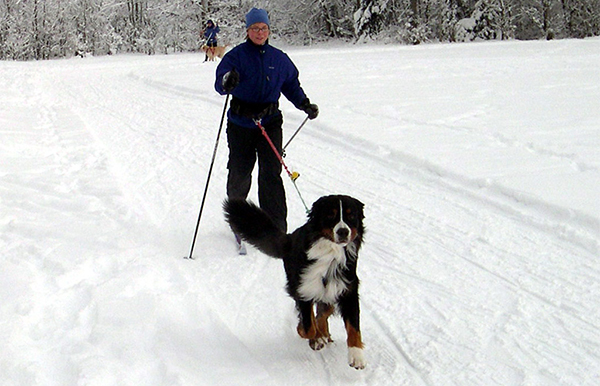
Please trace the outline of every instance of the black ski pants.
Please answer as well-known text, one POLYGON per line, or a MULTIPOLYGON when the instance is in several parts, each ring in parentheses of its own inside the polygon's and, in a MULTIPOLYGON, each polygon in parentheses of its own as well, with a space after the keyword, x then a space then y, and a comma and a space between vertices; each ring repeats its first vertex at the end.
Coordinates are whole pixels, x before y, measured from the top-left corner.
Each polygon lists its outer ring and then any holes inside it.
MULTIPOLYGON (((285 192, 281 175, 282 169, 281 163, 258 127, 250 128, 238 126, 228 121, 227 128, 227 134, 229 151, 227 189, 227 197, 246 199, 250 191, 252 179, 252 172, 258 158, 258 192, 259 206, 273 219, 275 223, 282 231, 287 232, 287 209, 285 192)), ((282 116, 270 120, 268 124, 262 125, 280 154, 282 147, 282 116)))

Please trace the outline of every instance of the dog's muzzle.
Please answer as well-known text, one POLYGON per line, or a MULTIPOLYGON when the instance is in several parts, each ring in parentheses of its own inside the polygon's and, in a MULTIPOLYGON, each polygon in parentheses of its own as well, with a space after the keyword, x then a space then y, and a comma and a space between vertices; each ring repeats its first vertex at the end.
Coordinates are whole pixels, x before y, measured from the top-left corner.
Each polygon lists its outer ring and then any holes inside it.
POLYGON ((338 244, 345 244, 349 243, 350 239, 350 235, 351 233, 350 229, 347 225, 342 223, 343 224, 338 224, 334 229, 334 234, 335 242, 338 244))

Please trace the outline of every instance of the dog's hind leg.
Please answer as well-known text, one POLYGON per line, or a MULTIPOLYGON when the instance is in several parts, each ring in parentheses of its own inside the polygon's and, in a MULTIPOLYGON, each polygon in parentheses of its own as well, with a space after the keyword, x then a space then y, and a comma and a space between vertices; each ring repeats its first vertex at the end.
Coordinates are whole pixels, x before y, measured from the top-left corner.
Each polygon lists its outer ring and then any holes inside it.
POLYGON ((329 332, 328 319, 333 313, 335 309, 333 305, 322 303, 318 303, 317 308, 316 325, 317 329, 317 333, 316 337, 309 342, 310 346, 315 350, 319 350, 326 346, 329 343, 333 342, 329 332))
POLYGON ((297 329, 298 334, 303 338, 308 340, 314 339, 317 334, 317 331, 315 317, 313 309, 313 303, 304 301, 297 301, 296 303, 299 314, 299 323, 297 329))

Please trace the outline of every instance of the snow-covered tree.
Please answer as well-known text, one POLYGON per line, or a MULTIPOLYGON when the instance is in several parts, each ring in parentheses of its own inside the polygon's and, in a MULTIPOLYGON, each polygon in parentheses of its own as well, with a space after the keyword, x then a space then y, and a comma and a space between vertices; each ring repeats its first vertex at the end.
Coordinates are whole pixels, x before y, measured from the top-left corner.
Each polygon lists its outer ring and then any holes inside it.
POLYGON ((502 40, 510 38, 513 34, 512 11, 512 6, 508 0, 479 0, 475 6, 475 10, 472 16, 475 20, 475 24, 474 32, 477 38, 485 40, 490 40, 497 39, 502 40))
POLYGON ((426 41, 449 41, 460 40, 458 35, 461 31, 466 38, 493 39, 533 39, 559 37, 584 37, 600 35, 600 0, 26 0, 0 0, 0 59, 22 60, 43 59, 89 53, 97 55, 125 52, 163 53, 198 50, 201 43, 200 32, 209 18, 218 22, 221 28, 220 42, 235 45, 245 37, 244 15, 252 7, 263 7, 269 11, 272 22, 273 39, 283 38, 290 43, 310 44, 321 40, 336 39, 367 41, 375 40, 416 44, 426 41))
POLYGON ((565 29, 568 36, 572 37, 581 38, 600 35, 600 0, 561 0, 565 23, 565 29))
MULTIPOLYGON (((354 28, 356 35, 360 38, 373 37, 383 29, 392 23, 398 21, 398 15, 402 13, 406 13, 407 8, 407 4, 400 0, 358 0, 358 6, 353 16, 354 22, 354 28)), ((415 3, 418 0, 408 0, 415 3)))
POLYGON ((274 32, 290 41, 299 41, 306 44, 326 39, 337 38, 346 39, 354 37, 352 14, 354 10, 355 0, 307 0, 303 1, 293 0, 283 0, 275 7, 270 10, 271 17, 274 25, 274 32))
POLYGON ((554 38, 557 32, 563 31, 562 24, 563 19, 559 0, 517 0, 514 8, 515 10, 514 20, 515 26, 515 38, 524 40, 545 38, 550 39, 554 38))

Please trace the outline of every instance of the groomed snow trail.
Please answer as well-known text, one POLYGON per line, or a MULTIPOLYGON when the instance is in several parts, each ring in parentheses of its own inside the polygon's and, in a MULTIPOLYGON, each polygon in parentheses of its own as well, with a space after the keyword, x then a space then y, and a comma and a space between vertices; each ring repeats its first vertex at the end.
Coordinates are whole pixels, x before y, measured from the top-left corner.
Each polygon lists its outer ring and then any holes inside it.
MULTIPOLYGON (((292 385, 596 385, 600 380, 600 269, 597 213, 582 206, 588 194, 598 193, 599 157, 570 142, 561 154, 554 141, 568 136, 555 131, 527 139, 516 130, 503 131, 500 111, 507 101, 465 93, 459 105, 456 80, 470 77, 481 93, 490 95, 508 86, 503 70, 521 76, 520 57, 525 54, 532 65, 569 60, 585 76, 599 73, 586 63, 599 55, 577 59, 590 43, 563 42, 550 45, 482 44, 480 62, 503 62, 505 66, 472 67, 474 45, 375 48, 356 47, 289 51, 301 71, 302 86, 321 109, 321 116, 308 124, 290 146, 285 162, 301 174, 298 184, 308 202, 329 193, 349 193, 366 203, 367 240, 360 259, 362 323, 368 366, 364 371, 355 371, 346 364, 345 333, 339 316, 330 319, 335 344, 315 354, 296 334, 293 302, 285 295, 282 265, 252 249, 241 258, 221 215, 227 150, 223 131, 193 261, 182 258, 188 253, 224 100, 213 91, 214 63, 202 64, 202 55, 127 56, 32 63, 0 63, 0 81, 7 86, 0 93, 0 248, 3 253, 0 286, 2 294, 0 337, 5 344, 0 357, 0 383, 7 385, 209 385, 213 384, 292 385), (524 185, 522 175, 540 175, 544 183, 563 178, 585 190, 591 180, 592 192, 576 192, 573 206, 555 196, 533 195, 535 183, 524 185), (444 59, 450 57, 454 73, 437 78, 444 59), (492 157, 502 158, 496 173, 489 173, 492 157), (418 89, 435 78, 436 88, 418 89)), ((592 112, 568 121, 570 109, 549 112, 575 126, 594 145, 600 106, 590 106, 592 112)), ((305 222, 304 208, 286 180, 291 229, 305 222)), ((285 132, 290 136, 304 116, 285 101, 285 132)), ((590 86, 581 100, 591 105, 600 89, 590 86)), ((562 81, 547 80, 545 86, 561 88, 562 81)), ((539 130, 555 128, 542 121, 539 130)), ((546 75, 558 69, 547 65, 546 75)))

